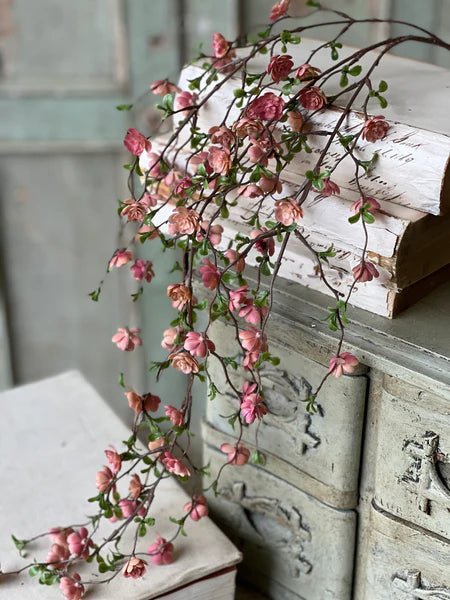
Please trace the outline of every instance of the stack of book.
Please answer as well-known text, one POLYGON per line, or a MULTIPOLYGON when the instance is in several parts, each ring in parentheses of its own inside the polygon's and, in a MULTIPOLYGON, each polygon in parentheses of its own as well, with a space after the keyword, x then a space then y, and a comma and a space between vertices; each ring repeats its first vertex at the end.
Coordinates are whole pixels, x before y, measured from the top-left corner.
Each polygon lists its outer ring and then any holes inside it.
MULTIPOLYGON (((390 318, 422 297, 450 276, 450 170, 449 166, 450 126, 444 98, 450 86, 450 70, 386 54, 372 77, 374 88, 381 79, 393 84, 385 94, 390 104, 381 111, 378 105, 368 104, 373 115, 383 113, 390 126, 386 138, 373 143, 358 139, 357 154, 360 161, 370 161, 375 154, 374 168, 360 179, 366 195, 378 201, 382 208, 377 212, 375 223, 368 225, 369 234, 366 258, 376 266, 380 276, 370 282, 357 284, 349 302, 353 305, 390 318)), ((352 268, 360 263, 365 241, 362 223, 350 224, 348 220, 352 215, 350 208, 359 198, 355 184, 355 164, 351 157, 342 157, 346 149, 337 139, 332 145, 320 170, 331 169, 339 160, 339 165, 332 174, 332 179, 340 188, 340 194, 326 197, 312 190, 303 205, 304 216, 298 225, 302 234, 317 252, 326 251, 332 243, 335 256, 329 257, 323 268, 328 280, 344 297, 354 280, 352 268)), ((329 137, 322 135, 307 135, 308 144, 314 151, 298 153, 282 173, 283 191, 265 199, 261 212, 261 221, 273 219, 274 200, 294 193, 305 180, 305 173, 312 168, 329 137)), ((280 275, 327 294, 331 293, 321 280, 315 256, 297 239, 289 243, 280 271, 280 275)), ((241 87, 242 77, 234 76, 212 95, 198 113, 198 126, 203 133, 221 123, 225 117, 229 127, 239 118, 240 109, 233 105, 234 90, 241 87)), ((238 231, 247 235, 250 229, 244 220, 250 216, 259 199, 253 200, 240 196, 237 205, 231 209, 231 217, 223 223, 225 245, 238 231)), ((338 103, 314 115, 308 130, 331 132, 347 100, 345 95, 338 98, 338 103)), ((300 66, 321 42, 303 39, 300 45, 288 48, 296 66, 300 66)), ((345 136, 357 133, 364 123, 364 115, 353 111, 345 120, 339 131, 345 136)), ((205 71, 195 64, 185 67, 178 82, 181 89, 189 90, 189 83, 205 71)), ((313 65, 323 69, 330 66, 329 49, 323 49, 314 56, 313 65)), ((268 59, 263 56, 250 62, 247 69, 253 73, 264 73, 268 59)), ((330 96, 341 91, 338 77, 327 82, 325 93, 330 96)), ((188 140, 189 128, 185 127, 178 140, 180 147, 188 140)), ((371 53, 359 62, 363 67, 378 56, 371 53)), ((218 84, 216 79, 200 95, 200 100, 218 84)), ((355 49, 344 47, 340 52, 341 57, 351 54, 355 49)), ((181 164, 186 164, 186 157, 182 151, 176 158, 181 164)), ((280 86, 274 85, 265 90, 279 94, 280 86)), ((250 253, 249 262, 256 265, 257 253, 250 253)), ((280 137, 284 125, 280 124, 280 137)), ((228 200, 235 200, 230 193, 228 200)))

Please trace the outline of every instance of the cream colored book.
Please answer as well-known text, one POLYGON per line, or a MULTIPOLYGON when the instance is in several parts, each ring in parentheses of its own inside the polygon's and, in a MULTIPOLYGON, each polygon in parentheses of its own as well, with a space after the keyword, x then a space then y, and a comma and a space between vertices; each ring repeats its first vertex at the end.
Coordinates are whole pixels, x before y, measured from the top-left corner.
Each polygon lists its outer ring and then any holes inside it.
MULTIPOLYGON (((110 443, 118 444, 129 437, 129 431, 78 371, 72 371, 0 394, 1 419, 0 424, 0 486, 2 498, 0 516, 0 564, 4 572, 20 568, 33 558, 44 560, 50 544, 47 540, 27 546, 25 559, 20 558, 10 536, 25 539, 54 527, 84 522, 87 514, 94 514, 94 508, 86 499, 97 494, 94 477, 105 461, 104 451, 110 443)), ((234 600, 235 565, 241 561, 241 554, 207 516, 197 522, 188 519, 186 526, 187 537, 179 536, 175 542, 174 562, 164 566, 153 566, 150 561, 143 579, 126 579, 120 574, 107 585, 90 586, 88 596, 93 600, 147 600, 159 598, 166 600, 234 600)), ((169 521, 169 516, 181 517, 188 496, 171 477, 163 481, 156 495, 151 514, 157 522, 139 542, 138 550, 145 551, 158 534, 169 540, 177 526, 169 521)), ((7 600, 62 599, 58 586, 42 586, 25 572, 18 578, 0 576, 0 598, 7 600)), ((79 573, 91 580, 95 565, 88 564, 79 573)), ((131 537, 124 536, 119 546, 125 550, 131 537)), ((100 535, 105 535, 113 525, 108 523, 100 535)))
MULTIPOLYGON (((376 89, 381 79, 391 85, 384 94, 390 104, 382 110, 376 100, 369 105, 370 114, 383 115, 390 124, 389 135, 383 140, 373 143, 360 140, 357 147, 360 160, 369 160, 377 153, 376 172, 361 181, 367 195, 427 213, 439 214, 450 210, 450 120, 448 114, 448 89, 450 85, 450 71, 440 67, 388 54, 375 70, 372 79, 376 89)), ((233 99, 233 90, 241 86, 241 76, 233 76, 217 91, 200 111, 197 125, 204 131, 221 122, 233 99)), ((288 180, 292 174, 303 174, 314 166, 319 152, 327 140, 327 136, 311 136, 308 143, 315 149, 311 155, 305 152, 297 153, 283 174, 288 180)), ((341 114, 341 109, 347 98, 342 95, 336 105, 315 115, 312 122, 313 129, 331 131, 341 114)), ((331 177, 346 194, 354 177, 354 163, 350 157, 345 157, 331 177)), ((301 66, 312 50, 324 42, 303 38, 298 46, 290 45, 288 51, 293 57, 295 66, 301 66)), ((353 110, 340 128, 342 135, 351 135, 360 129, 365 121, 363 115, 353 110)), ((203 70, 199 65, 188 65, 182 72, 178 85, 184 90, 189 90, 189 82, 200 76, 203 70)), ((334 141, 322 169, 333 167, 345 152, 341 142, 334 141)), ((322 49, 312 60, 313 65, 323 70, 332 66, 329 49, 322 49)), ((261 73, 265 71, 268 57, 260 55, 249 63, 249 73, 261 73)), ((326 92, 328 96, 343 91, 339 87, 339 76, 327 81, 326 92)), ((230 125, 239 118, 240 109, 232 106, 225 124, 230 125)), ((357 49, 345 45, 339 55, 343 58, 357 49)), ((366 65, 378 55, 373 52, 357 64, 366 65)), ((214 81, 199 96, 201 100, 219 81, 214 81)), ((279 92, 281 86, 274 84, 265 91, 279 92)), ((186 132, 180 138, 181 143, 185 140, 186 132)))

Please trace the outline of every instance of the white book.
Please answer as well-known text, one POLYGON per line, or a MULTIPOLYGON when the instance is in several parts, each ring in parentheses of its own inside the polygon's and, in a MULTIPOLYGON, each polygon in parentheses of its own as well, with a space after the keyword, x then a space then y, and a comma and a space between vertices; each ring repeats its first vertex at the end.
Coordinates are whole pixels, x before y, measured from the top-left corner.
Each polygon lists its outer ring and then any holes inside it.
MULTIPOLYGON (((0 487, 2 494, 0 517, 0 561, 3 572, 21 568, 35 557, 44 561, 51 543, 47 538, 26 546, 26 559, 20 558, 10 536, 25 539, 54 527, 80 523, 95 512, 95 505, 87 503, 87 498, 97 495, 95 476, 105 462, 104 450, 113 442, 119 451, 120 441, 129 438, 130 432, 79 372, 73 371, 0 394, 0 407, 2 414, 0 425, 0 487)), ((241 554, 208 517, 197 522, 187 519, 186 526, 187 537, 180 536, 175 539, 174 563, 163 566, 153 566, 150 559, 146 574, 140 579, 125 579, 121 573, 108 584, 91 586, 88 596, 94 600, 148 600, 161 597, 167 600, 207 599, 234 600, 235 565, 241 560, 241 554)), ((161 482, 149 515, 156 519, 156 523, 140 541, 137 550, 143 552, 160 535, 169 540, 178 526, 168 520, 171 515, 179 519, 183 514, 183 506, 190 498, 172 477, 161 482)), ((20 600, 61 599, 61 593, 57 586, 43 586, 24 572, 20 577, 0 577, 0 599, 20 600)), ((84 578, 92 580, 95 564, 88 564, 77 570, 84 578)), ((118 546, 124 550, 131 546, 132 534, 129 530, 118 546)), ((110 533, 116 525, 107 523, 100 536, 110 533)))
MULTIPOLYGON (((367 178, 361 179, 367 195, 431 214, 438 214, 450 210, 450 121, 446 107, 448 103, 447 95, 450 84, 450 71, 436 66, 391 55, 387 55, 373 74, 373 81, 386 80, 392 85, 385 94, 389 102, 386 110, 371 102, 370 113, 377 115, 383 114, 390 124, 388 137, 373 144, 362 140, 358 142, 358 156, 363 160, 369 160, 375 152, 379 155, 375 171, 367 178)), ((221 122, 233 98, 233 90, 241 86, 240 77, 236 76, 225 83, 209 100, 199 112, 198 125, 203 132, 221 122)), ((324 136, 311 136, 310 145, 315 149, 311 155, 304 152, 297 154, 286 169, 284 176, 289 179, 292 174, 302 174, 312 168, 328 138, 324 136)), ((344 105, 346 96, 339 98, 337 106, 320 112, 313 117, 313 129, 331 131, 341 114, 339 105, 344 105)), ((333 174, 332 178, 341 188, 345 196, 354 177, 354 163, 350 157, 346 157, 333 174)), ((288 53, 292 55, 296 66, 300 66, 312 50, 323 42, 303 38, 299 46, 289 46, 288 53)), ((184 90, 188 90, 189 81, 198 77, 204 71, 199 65, 189 65, 183 69, 178 85, 184 90)), ((360 129, 364 121, 363 115, 354 110, 346 120, 342 128, 342 134, 347 135, 360 129)), ((323 169, 333 166, 345 152, 343 147, 337 140, 332 145, 323 169)), ((326 70, 333 64, 329 57, 329 49, 323 49, 313 59, 313 65, 326 70)), ((249 72, 264 72, 269 57, 260 55, 249 63, 249 72)), ((326 91, 329 96, 341 91, 337 77, 327 82, 326 91)), ((240 110, 233 105, 226 122, 229 126, 239 118, 240 110)), ((356 49, 346 46, 340 51, 341 58, 350 54, 356 49)), ((203 98, 219 81, 214 81, 198 97, 203 98)), ((274 84, 265 91, 279 92, 279 86, 274 84)), ((180 142, 184 141, 188 132, 186 127, 180 138, 180 142)), ((359 62, 366 65, 369 57, 359 62)), ((375 58, 377 53, 371 52, 370 57, 375 58)))

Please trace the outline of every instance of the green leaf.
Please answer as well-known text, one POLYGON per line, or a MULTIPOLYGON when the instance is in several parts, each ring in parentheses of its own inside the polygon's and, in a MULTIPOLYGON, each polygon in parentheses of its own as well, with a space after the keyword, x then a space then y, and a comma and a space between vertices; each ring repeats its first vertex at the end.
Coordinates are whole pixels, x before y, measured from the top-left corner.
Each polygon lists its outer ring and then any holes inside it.
POLYGON ((379 101, 381 108, 385 109, 388 105, 387 99, 380 95, 377 95, 377 97, 379 101))
POLYGON ((348 218, 348 222, 351 224, 353 224, 359 221, 360 215, 360 213, 359 212, 352 216, 353 217, 348 218))
POLYGON ((348 74, 355 77, 359 75, 361 73, 362 69, 363 68, 359 65, 357 65, 348 70, 348 74))
POLYGON ((216 386, 212 381, 209 386, 208 395, 209 400, 211 401, 215 399, 218 391, 216 386))
POLYGON ((236 279, 236 277, 232 272, 228 271, 222 275, 221 280, 227 285, 233 284, 236 279))
POLYGON ((173 98, 172 94, 166 94, 163 98, 162 103, 164 107, 167 111, 172 111, 173 109, 173 98))
POLYGON ((365 222, 369 224, 371 224, 375 222, 375 217, 369 212, 365 211, 364 213, 363 211, 362 217, 365 222))
POLYGON ((244 90, 240 88, 238 88, 233 90, 233 94, 235 98, 241 98, 245 97, 246 94, 244 90))
POLYGON ((119 378, 118 382, 121 387, 123 388, 127 387, 125 386, 124 377, 124 373, 120 371, 119 378))
POLYGON ((143 537, 145 536, 147 532, 147 528, 145 524, 143 523, 142 523, 139 528, 138 533, 139 537, 143 537))
POLYGON ((29 570, 29 575, 32 577, 34 577, 40 572, 41 568, 39 565, 33 565, 29 570))
POLYGON ((133 108, 133 104, 119 104, 121 105, 117 105, 116 108, 119 111, 129 111, 133 108))
POLYGON ((384 92, 388 89, 388 85, 386 81, 382 80, 381 79, 378 89, 379 92, 384 92))
POLYGON ((307 0, 306 5, 307 6, 318 8, 321 8, 321 4, 318 1, 314 0, 307 0))
POLYGON ((17 538, 13 535, 11 535, 11 537, 15 545, 18 550, 22 550, 26 545, 28 542, 28 540, 21 540, 17 538))
POLYGON ((249 462, 252 464, 260 465, 264 465, 266 461, 266 460, 263 454, 258 450, 254 450, 250 457, 249 462))
POLYGON ((101 292, 101 288, 99 287, 98 289, 88 294, 91 298, 93 301, 98 302, 99 296, 101 292))
POLYGON ((343 72, 341 75, 340 82, 340 87, 344 88, 345 87, 348 85, 348 79, 347 74, 343 72))

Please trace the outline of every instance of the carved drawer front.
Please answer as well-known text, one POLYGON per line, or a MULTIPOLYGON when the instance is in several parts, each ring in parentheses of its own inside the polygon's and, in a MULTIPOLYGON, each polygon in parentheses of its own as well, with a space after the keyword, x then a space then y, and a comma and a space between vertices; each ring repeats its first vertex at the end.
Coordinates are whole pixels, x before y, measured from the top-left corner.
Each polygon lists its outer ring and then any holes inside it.
MULTIPOLYGON (((266 362, 260 370, 264 393, 264 399, 269 411, 262 420, 257 433, 260 450, 266 454, 268 468, 320 499, 339 508, 353 508, 357 502, 358 479, 362 426, 365 402, 366 376, 345 376, 338 379, 331 377, 327 380, 318 399, 319 409, 315 414, 307 414, 304 400, 309 396, 327 372, 327 368, 301 354, 302 340, 299 335, 294 335, 297 347, 282 346, 269 338, 269 346, 272 353, 281 359, 278 367, 266 362)), ((239 409, 239 403, 225 379, 222 367, 216 359, 211 358, 208 368, 218 386, 220 392, 207 407, 207 419, 215 428, 238 437, 238 431, 233 431, 226 418, 239 409)), ((219 324, 215 326, 213 339, 225 355, 235 353, 234 327, 219 324)), ((250 445, 255 443, 256 423, 244 427, 243 439, 250 445)), ((230 371, 230 377, 235 385, 240 390, 246 375, 242 370, 230 371)))
MULTIPOLYGON (((228 466, 224 468, 218 486, 219 497, 209 496, 213 516, 243 552, 245 558, 240 574, 273 600, 350 600, 352 579, 356 514, 352 511, 337 510, 296 489, 288 483, 254 466, 248 464, 244 466, 228 466)), ((212 472, 216 474, 225 456, 210 446, 204 446, 205 462, 210 461, 212 472)))
POLYGON ((450 399, 438 397, 389 376, 385 376, 379 415, 379 429, 377 449, 375 487, 375 501, 382 507, 393 514, 433 532, 450 539, 450 399))
POLYGON ((356 575, 356 589, 355 600, 450 600, 450 544, 441 538, 410 526, 373 505, 371 513, 371 528, 362 559, 360 551, 356 575))

